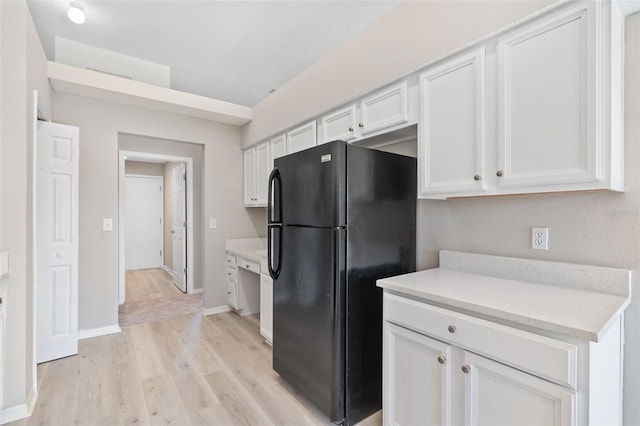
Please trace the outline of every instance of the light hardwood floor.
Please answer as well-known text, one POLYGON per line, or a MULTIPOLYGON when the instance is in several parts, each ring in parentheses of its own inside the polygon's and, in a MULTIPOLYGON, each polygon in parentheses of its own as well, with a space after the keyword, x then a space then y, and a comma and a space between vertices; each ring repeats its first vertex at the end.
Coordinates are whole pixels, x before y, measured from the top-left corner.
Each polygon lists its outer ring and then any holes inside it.
POLYGON ((202 294, 190 295, 184 294, 173 284, 171 275, 161 268, 134 270, 126 272, 125 283, 125 303, 119 307, 119 324, 122 326, 152 321, 182 314, 192 313, 201 311, 202 305, 202 294))
MULTIPOLYGON (((199 314, 182 315, 154 322, 125 326, 121 333, 79 341, 79 355, 38 365, 39 397, 33 414, 30 418, 15 422, 14 426, 37 425, 116 425, 123 424, 291 425, 330 424, 327 418, 297 393, 272 370, 271 349, 263 343, 254 318, 248 319, 230 312, 204 317, 199 314)), ((362 423, 369 426, 381 424, 381 415, 377 413, 362 423)))

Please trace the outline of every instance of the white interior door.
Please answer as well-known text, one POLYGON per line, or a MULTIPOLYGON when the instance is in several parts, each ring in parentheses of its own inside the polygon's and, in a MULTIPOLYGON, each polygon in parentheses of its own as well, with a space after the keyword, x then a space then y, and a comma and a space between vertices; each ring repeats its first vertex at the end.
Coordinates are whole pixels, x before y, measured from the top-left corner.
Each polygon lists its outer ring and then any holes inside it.
POLYGON ((163 266, 162 252, 163 248, 163 189, 162 176, 125 175, 125 266, 126 270, 158 268, 163 266))
POLYGON ((173 244, 173 282, 181 291, 186 292, 186 228, 186 173, 185 164, 183 163, 173 169, 173 222, 172 226, 173 244))
POLYGON ((39 122, 37 136, 37 250, 37 279, 36 290, 37 312, 37 363, 77 354, 78 350, 77 338, 78 324, 78 225, 79 129, 76 127, 46 122, 39 122))

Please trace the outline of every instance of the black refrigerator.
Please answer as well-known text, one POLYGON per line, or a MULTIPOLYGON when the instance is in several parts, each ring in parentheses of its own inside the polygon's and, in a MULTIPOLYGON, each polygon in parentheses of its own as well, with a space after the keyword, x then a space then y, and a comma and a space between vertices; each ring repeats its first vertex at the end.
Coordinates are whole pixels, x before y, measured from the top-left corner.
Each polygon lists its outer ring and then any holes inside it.
POLYGON ((335 141, 276 159, 269 181, 268 234, 268 264, 273 281, 273 368, 298 391, 337 423, 354 424, 380 409, 382 400, 382 290, 376 286, 376 279, 415 271, 416 253, 416 162, 414 158, 350 145, 342 141, 335 141))

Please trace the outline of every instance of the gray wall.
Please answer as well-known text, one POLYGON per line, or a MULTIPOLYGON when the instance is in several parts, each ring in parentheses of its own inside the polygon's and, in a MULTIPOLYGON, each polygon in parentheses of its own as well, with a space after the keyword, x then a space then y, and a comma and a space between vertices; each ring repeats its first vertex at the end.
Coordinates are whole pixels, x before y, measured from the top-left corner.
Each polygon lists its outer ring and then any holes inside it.
POLYGON ((35 110, 32 91, 39 90, 39 104, 43 117, 51 118, 50 88, 46 74, 46 60, 25 1, 0 1, 0 241, 0 251, 9 253, 10 263, 10 275, 0 280, 0 290, 3 300, 3 384, 3 409, 13 408, 18 409, 25 408, 29 395, 35 396, 34 325, 34 314, 33 235, 32 180, 34 151, 33 146, 33 117, 35 110))
MULTIPOLYGON (((194 243, 194 289, 202 288, 204 272, 203 257, 204 246, 203 215, 203 195, 204 181, 203 174, 204 170, 203 159, 204 146, 200 144, 189 143, 127 134, 120 134, 119 139, 119 150, 170 155, 193 158, 193 195, 194 209, 193 213, 194 243)), ((167 210, 171 211, 172 201, 171 193, 172 177, 169 173, 169 178, 164 180, 165 202, 165 229, 168 225, 170 237, 172 215, 168 219, 166 215, 167 210)), ((147 167, 134 166, 139 170, 151 172, 164 176, 166 167, 162 164, 158 164, 157 170, 147 167)), ((168 237, 165 231, 165 258, 172 249, 172 240, 170 246, 166 245, 168 237)), ((171 268, 172 264, 164 263, 171 268)))
MULTIPOLYGON (((423 269, 437 266, 437 252, 444 249, 625 268, 634 270, 634 294, 639 294, 640 251, 640 123, 640 13, 626 18, 625 145, 626 188, 624 193, 592 192, 458 199, 444 201, 418 200, 418 267, 423 269), (548 226, 550 231, 550 250, 546 251, 530 250, 530 230, 531 226, 548 226)), ((340 93, 334 93, 336 88, 348 95, 354 96, 367 91, 361 83, 395 78, 416 68, 410 64, 426 63, 437 53, 444 54, 461 43, 497 29, 521 13, 545 6, 545 2, 444 2, 402 2, 393 10, 351 41, 332 52, 266 99, 254 109, 254 120, 243 129, 243 145, 249 145, 287 126, 311 117, 341 102, 340 93), (387 63, 377 68, 373 62, 383 57, 387 63), (493 10, 498 14, 482 13, 478 9, 493 10), (399 69, 395 67, 397 63, 405 64, 399 69)), ((624 417, 626 425, 640 425, 640 369, 636 362, 640 355, 640 301, 636 296, 625 315, 624 417)), ((388 146, 380 149, 410 153, 415 151, 410 142, 400 146, 388 146)))

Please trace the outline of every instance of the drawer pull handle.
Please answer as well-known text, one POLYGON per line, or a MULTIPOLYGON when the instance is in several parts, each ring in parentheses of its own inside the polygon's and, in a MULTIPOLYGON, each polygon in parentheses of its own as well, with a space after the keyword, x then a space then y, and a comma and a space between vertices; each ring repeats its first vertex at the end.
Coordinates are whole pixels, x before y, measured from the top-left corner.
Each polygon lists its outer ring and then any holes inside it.
POLYGON ((449 325, 448 327, 448 331, 452 334, 456 332, 456 327, 453 325, 449 325))
POLYGON ((445 357, 441 355, 440 357, 439 355, 437 359, 440 364, 445 364, 446 360, 446 357, 445 357))
POLYGON ((461 368, 461 369, 465 374, 469 374, 471 369, 469 365, 463 365, 461 368))

